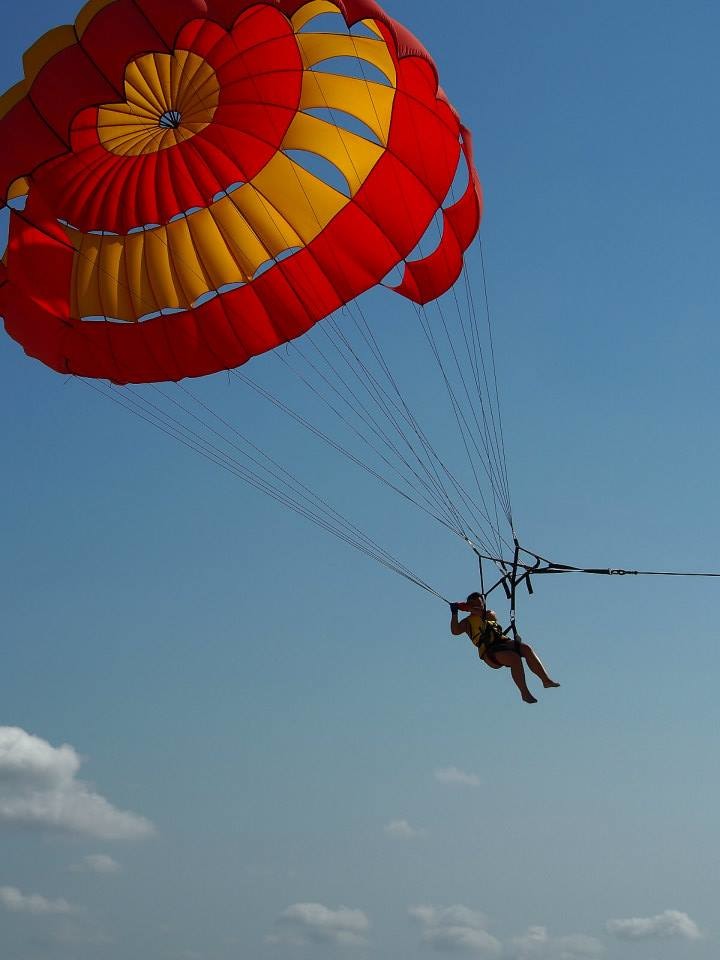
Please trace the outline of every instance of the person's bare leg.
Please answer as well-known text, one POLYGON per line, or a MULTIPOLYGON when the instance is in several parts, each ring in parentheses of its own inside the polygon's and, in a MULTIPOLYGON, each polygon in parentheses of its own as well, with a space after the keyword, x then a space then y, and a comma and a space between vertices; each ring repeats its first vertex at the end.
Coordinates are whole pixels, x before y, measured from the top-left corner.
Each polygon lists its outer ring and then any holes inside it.
POLYGON ((529 668, 541 681, 546 689, 551 688, 559 687, 560 684, 552 680, 548 675, 542 663, 530 645, 522 643, 520 647, 520 653, 525 659, 529 668))
POLYGON ((528 689, 522 659, 519 655, 513 652, 506 652, 504 651, 493 654, 497 661, 511 670, 512 678, 519 690, 523 700, 527 703, 536 703, 537 701, 528 689))

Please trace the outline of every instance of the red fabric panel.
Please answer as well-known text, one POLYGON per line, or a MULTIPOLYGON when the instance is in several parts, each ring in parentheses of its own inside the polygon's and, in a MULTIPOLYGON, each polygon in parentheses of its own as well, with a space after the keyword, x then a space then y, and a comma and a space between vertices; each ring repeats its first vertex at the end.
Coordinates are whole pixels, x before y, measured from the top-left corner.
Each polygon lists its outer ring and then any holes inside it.
POLYGON ((434 86, 431 91, 427 84, 432 75, 424 60, 401 61, 399 77, 399 91, 394 112, 389 143, 389 149, 408 164, 434 198, 438 206, 443 202, 453 178, 460 152, 459 134, 460 130, 459 123, 450 109, 443 102, 436 99, 434 86))
POLYGON ((34 205, 29 204, 26 210, 27 220, 15 213, 11 214, 7 259, 7 277, 12 285, 54 316, 70 321, 69 288, 68 278, 72 270, 74 252, 60 226, 45 214, 37 198, 33 198, 34 205), (44 224, 42 230, 34 226, 36 222, 44 224))
POLYGON ((205 0, 133 0, 147 18, 162 38, 167 47, 171 50, 175 45, 175 40, 182 26, 190 20, 207 16, 207 5, 205 0))
MULTIPOLYGON (((117 0, 98 12, 89 24, 81 39, 82 47, 118 93, 122 95, 125 70, 128 63, 137 56, 139 50, 162 50, 167 44, 134 0, 117 0)), ((185 3, 176 3, 177 8, 188 7, 185 3)))
POLYGON ((463 151, 466 157, 470 173, 469 182, 463 195, 455 204, 443 211, 443 233, 440 244, 432 254, 420 260, 407 262, 402 282, 391 289, 423 305, 439 297, 456 282, 462 270, 464 252, 469 247, 479 228, 482 209, 482 197, 479 183, 472 164, 472 146, 468 131, 464 130, 463 151))
POLYGON ((433 253, 421 260, 407 262, 402 283, 391 289, 417 303, 424 304, 436 299, 456 282, 461 273, 463 264, 463 252, 459 245, 455 234, 444 217, 444 227, 441 243, 433 253))
POLYGON ((71 123, 76 115, 89 102, 105 102, 117 99, 117 92, 102 74, 80 46, 74 45, 55 55, 39 73, 30 90, 30 97, 43 117, 61 139, 69 144, 71 123))
POLYGON ((5 200, 10 186, 20 177, 28 175, 42 162, 65 151, 65 145, 44 122, 41 116, 28 99, 23 99, 4 116, 0 120, 0 182, 1 200, 5 200))

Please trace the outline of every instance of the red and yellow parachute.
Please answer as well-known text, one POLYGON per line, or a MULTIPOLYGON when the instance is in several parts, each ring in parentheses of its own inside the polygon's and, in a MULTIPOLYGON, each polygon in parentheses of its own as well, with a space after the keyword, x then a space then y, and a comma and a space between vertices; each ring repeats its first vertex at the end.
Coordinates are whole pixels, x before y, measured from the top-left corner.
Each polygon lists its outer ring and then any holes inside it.
POLYGON ((0 99, 0 195, 12 208, 8 247, 0 268, 0 312, 10 335, 30 354, 59 372, 129 383, 174 380, 232 368, 295 337, 403 264, 399 293, 421 304, 440 296, 459 278, 464 252, 478 231, 482 197, 472 163, 470 137, 439 86, 435 65, 420 43, 372 0, 91 0, 72 25, 52 30, 24 55, 25 79, 0 99), (405 262, 439 211, 443 225, 440 246, 427 258, 405 262), (298 162, 298 152, 322 158, 343 175, 345 191, 298 162), (464 195, 443 209, 460 164, 467 162, 471 174, 464 195), (340 14, 353 31, 332 34, 312 25, 326 14, 340 14), (353 76, 333 68, 339 57, 360 66, 353 76), (355 125, 336 122, 338 116, 351 117, 355 125))

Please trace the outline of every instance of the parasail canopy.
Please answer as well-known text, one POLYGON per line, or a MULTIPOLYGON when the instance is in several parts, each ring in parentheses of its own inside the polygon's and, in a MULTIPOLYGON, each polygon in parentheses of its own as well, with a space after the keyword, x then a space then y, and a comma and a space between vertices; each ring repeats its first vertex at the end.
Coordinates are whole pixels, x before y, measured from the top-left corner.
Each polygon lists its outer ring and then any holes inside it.
POLYGON ((418 41, 371 0, 91 0, 72 25, 52 30, 24 55, 25 79, 0 99, 0 193, 12 208, 8 247, 0 269, 0 311, 8 332, 32 355, 59 372, 126 383, 178 380, 234 367, 297 336, 402 266, 397 292, 421 305, 438 297, 456 282, 481 216, 481 191, 473 168, 470 136, 440 88, 434 63, 418 41), (441 239, 433 253, 408 260, 436 217, 441 217, 441 239), (346 33, 330 32, 322 25, 330 14, 344 18, 346 33), (470 174, 459 200, 451 189, 465 164, 470 174))

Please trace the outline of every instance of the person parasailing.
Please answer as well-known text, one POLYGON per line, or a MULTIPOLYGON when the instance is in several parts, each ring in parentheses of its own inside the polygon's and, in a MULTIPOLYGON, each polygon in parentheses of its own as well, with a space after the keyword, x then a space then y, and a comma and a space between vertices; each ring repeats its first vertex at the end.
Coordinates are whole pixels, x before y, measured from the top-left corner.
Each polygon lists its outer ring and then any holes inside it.
POLYGON ((519 638, 512 640, 505 635, 494 611, 488 609, 481 593, 475 592, 468 595, 465 604, 451 603, 451 633, 455 636, 466 634, 477 649, 479 657, 489 666, 494 669, 508 667, 525 703, 537 703, 536 699, 531 693, 527 685, 523 661, 527 662, 529 669, 539 678, 546 689, 561 686, 549 677, 542 663, 531 646, 523 642, 519 638), (460 621, 457 614, 460 609, 467 611, 469 615, 460 621))

